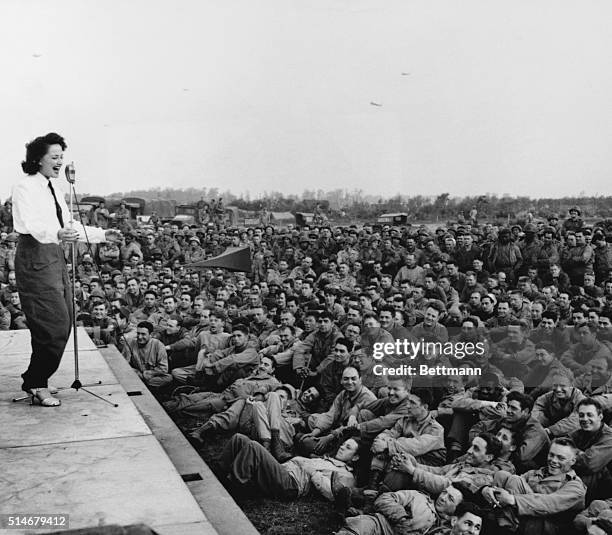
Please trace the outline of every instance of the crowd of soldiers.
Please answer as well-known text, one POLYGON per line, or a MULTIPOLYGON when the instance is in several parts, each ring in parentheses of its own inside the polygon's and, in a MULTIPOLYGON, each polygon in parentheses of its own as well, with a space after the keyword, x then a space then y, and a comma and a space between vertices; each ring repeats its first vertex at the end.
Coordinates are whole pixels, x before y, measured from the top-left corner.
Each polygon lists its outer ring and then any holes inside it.
MULTIPOLYGON (((315 492, 332 502, 343 523, 339 533, 367 535, 497 533, 555 534, 560 533, 612 534, 612 430, 607 425, 612 407, 612 244, 604 229, 586 226, 576 206, 562 222, 555 213, 543 221, 508 227, 489 224, 452 224, 435 229, 410 225, 400 227, 363 225, 233 229, 218 225, 180 228, 173 223, 126 227, 124 244, 78 245, 75 283, 80 321, 96 344, 115 344, 170 414, 199 421, 188 437, 196 445, 210 441, 218 434, 232 435, 220 458, 233 492, 254 492, 290 501, 315 492), (229 245, 250 247, 253 271, 247 273, 217 268, 191 269, 189 264, 220 255, 229 245), (399 341, 426 342, 435 350, 408 356, 390 352, 376 359, 374 349, 399 341), (479 354, 467 355, 440 350, 444 344, 469 344, 484 348, 479 354), (400 374, 407 364, 447 369, 443 375, 400 374)), ((0 329, 27 329, 15 284, 14 259, 17 237, 4 218, 0 256, 0 329)))

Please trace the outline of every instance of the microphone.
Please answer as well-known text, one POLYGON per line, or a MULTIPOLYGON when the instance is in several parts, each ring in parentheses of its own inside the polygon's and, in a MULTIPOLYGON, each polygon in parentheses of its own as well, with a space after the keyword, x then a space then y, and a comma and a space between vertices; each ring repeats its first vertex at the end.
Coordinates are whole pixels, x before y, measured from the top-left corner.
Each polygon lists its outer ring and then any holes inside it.
POLYGON ((75 177, 76 173, 74 165, 74 162, 70 162, 72 163, 66 165, 65 168, 65 175, 67 180, 70 184, 74 184, 75 182, 75 177))

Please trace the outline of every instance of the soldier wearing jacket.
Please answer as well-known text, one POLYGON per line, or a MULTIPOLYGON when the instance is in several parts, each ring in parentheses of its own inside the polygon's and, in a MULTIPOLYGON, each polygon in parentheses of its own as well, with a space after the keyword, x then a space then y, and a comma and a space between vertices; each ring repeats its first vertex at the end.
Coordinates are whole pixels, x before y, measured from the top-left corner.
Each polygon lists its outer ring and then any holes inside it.
POLYGON ((323 311, 318 318, 319 328, 313 333, 309 335, 300 343, 296 344, 293 359, 293 368, 296 374, 301 377, 306 377, 308 374, 308 370, 314 370, 332 351, 337 340, 342 337, 342 334, 333 322, 333 319, 329 313, 323 311))
POLYGON ((349 412, 347 427, 356 430, 363 441, 370 442, 380 433, 393 427, 399 419, 410 414, 409 397, 410 390, 404 378, 398 377, 391 377, 388 384, 388 396, 371 401, 357 404, 349 412))
POLYGON ((136 334, 136 338, 128 341, 124 347, 123 351, 123 355, 146 385, 151 389, 159 389, 169 385, 172 381, 172 377, 168 371, 168 361, 166 352, 162 343, 158 340, 151 337, 153 330, 153 326, 150 322, 145 321, 138 323, 136 334))
POLYGON ((522 264, 523 260, 521 252, 519 248, 515 243, 511 241, 510 233, 510 229, 506 228, 502 228, 499 232, 499 239, 493 243, 488 254, 487 259, 486 266, 490 272, 504 272, 510 284, 514 282, 515 276, 522 264))
POLYGON ((594 246, 594 258, 593 269, 595 273, 597 283, 600 284, 606 280, 610 271, 612 268, 612 245, 606 241, 606 238, 604 234, 600 232, 594 232, 592 242, 594 246))
POLYGON ((352 408, 359 404, 370 402, 376 399, 375 395, 368 389, 362 385, 359 370, 352 366, 347 366, 342 373, 342 380, 343 391, 337 395, 328 411, 324 413, 316 413, 309 416, 307 423, 310 431, 300 439, 301 445, 304 452, 321 454, 331 447, 342 435, 344 430, 343 425, 347 423, 352 408))
POLYGON ((332 353, 323 360, 316 368, 313 372, 318 375, 318 386, 321 393, 321 405, 328 408, 342 388, 341 379, 343 370, 351 362, 351 352, 354 347, 354 343, 345 338, 339 338, 333 346, 332 353))
POLYGON ((612 498, 605 500, 595 500, 583 511, 576 516, 573 523, 579 534, 598 535, 609 535, 612 531, 612 498))
MULTIPOLYGON (((535 343, 535 357, 528 374, 524 379, 525 391, 535 399, 551 389, 554 375, 564 374, 569 376, 573 375, 571 371, 562 364, 556 356, 555 348, 552 341, 539 341, 535 343)), ((545 319, 542 321, 549 321, 545 319)))
POLYGON ((480 377, 478 386, 467 390, 464 396, 457 397, 452 404, 453 414, 447 442, 452 457, 456 457, 465 450, 469 441, 469 429, 482 419, 490 419, 503 416, 500 403, 505 401, 507 392, 501 385, 499 376, 490 371, 483 373, 480 377))
POLYGON ((578 403, 577 412, 580 428, 570 435, 579 450, 574 467, 575 470, 587 487, 587 503, 597 498, 607 498, 612 488, 612 477, 608 469, 608 465, 612 460, 612 429, 603 422, 603 413, 602 404, 595 398, 585 398, 578 403))
POLYGON ((567 438, 558 438, 553 441, 548 455, 546 467, 530 471, 520 476, 501 471, 494 474, 493 483, 482 489, 482 494, 486 501, 495 506, 497 525, 515 531, 520 528, 521 532, 531 535, 555 535, 567 532, 567 526, 571 521, 573 513, 584 508, 586 491, 586 487, 572 468, 576 461, 578 451, 572 440, 567 438))
POLYGON ((381 364, 386 367, 391 367, 403 364, 400 357, 394 360, 393 356, 385 355, 382 360, 375 359, 373 355, 374 351, 374 344, 394 343, 394 339, 392 335, 380 326, 380 324, 375 316, 371 316, 363 321, 363 331, 360 338, 360 344, 361 348, 354 354, 354 361, 360 368, 363 384, 380 397, 384 397, 388 384, 388 375, 374 374, 374 366, 381 364))
POLYGON ((180 384, 184 384, 190 382, 197 384, 199 379, 202 380, 204 365, 207 361, 207 357, 211 354, 215 354, 215 351, 229 349, 232 336, 224 331, 224 319, 222 313, 214 312, 208 316, 208 310, 205 310, 206 316, 201 316, 209 318, 210 323, 208 329, 204 330, 204 326, 196 335, 197 328, 192 329, 188 336, 179 342, 181 349, 187 349, 191 350, 197 354, 196 361, 194 365, 176 368, 172 372, 174 380, 180 384))
POLYGON ((502 423, 513 431, 516 448, 510 458, 519 473, 542 466, 546 458, 550 441, 548 435, 540 423, 531 416, 534 401, 530 396, 519 392, 513 391, 508 394, 506 401, 502 406, 503 413, 501 417, 482 421, 470 430, 470 438, 474 438, 474 431, 484 431, 496 433, 502 423))
POLYGON ((503 372, 508 377, 517 377, 522 380, 526 377, 529 371, 529 365, 535 357, 535 345, 527 336, 529 329, 524 320, 516 320, 507 325, 507 337, 495 344, 493 348, 493 355, 491 362, 503 372))
POLYGON ((446 453, 444 442, 444 428, 430 415, 429 408, 432 403, 432 397, 430 391, 426 389, 417 389, 408 395, 409 414, 400 418, 392 428, 381 433, 375 438, 372 447, 373 457, 370 469, 370 488, 375 488, 390 468, 391 459, 396 455, 404 453, 413 456, 417 462, 426 465, 440 466, 445 461, 446 453))
POLYGON ((273 391, 268 392, 262 401, 260 395, 252 396, 234 401, 226 410, 212 415, 206 423, 194 431, 190 435, 197 443, 201 443, 207 437, 221 431, 236 431, 246 435, 259 442, 272 453, 276 460, 283 462, 291 457, 296 429, 303 425, 303 419, 320 396, 314 386, 298 395, 293 386, 289 384, 278 385, 273 391))
POLYGON ((197 391, 190 394, 180 394, 164 404, 165 409, 171 413, 181 413, 185 415, 198 415, 222 412, 234 401, 258 394, 266 394, 281 384, 274 376, 275 364, 273 357, 262 357, 261 361, 256 370, 246 377, 237 379, 220 393, 216 392, 197 391))
POLYGON ((559 245, 554 239, 555 235, 555 230, 551 227, 545 227, 543 231, 542 241, 540 246, 536 253, 535 263, 538 269, 538 275, 542 278, 546 277, 550 272, 550 267, 553 265, 558 264, 560 260, 559 245))
POLYGON ((606 358, 596 358, 591 360, 588 372, 578 377, 574 381, 574 386, 582 391, 586 395, 590 397, 612 393, 612 374, 609 369, 609 364, 606 358))
POLYGON ((241 325, 236 325, 232 331, 232 339, 233 345, 225 349, 221 349, 208 353, 206 357, 202 360, 202 369, 204 376, 204 383, 217 388, 224 388, 239 378, 245 377, 255 370, 261 360, 254 342, 249 339, 249 332, 248 327, 241 325))
POLYGON ((612 353, 609 348, 596 338, 596 327, 592 327, 588 323, 584 322, 579 324, 575 327, 579 340, 579 342, 571 346, 561 357, 561 363, 572 371, 577 375, 587 372, 590 362, 596 358, 606 358, 611 365, 612 363, 612 353))
POLYGON ((183 319, 177 314, 169 317, 166 321, 164 329, 156 333, 154 337, 164 344, 168 356, 169 366, 171 370, 190 361, 193 362, 194 354, 193 356, 191 339, 188 336, 188 332, 183 325, 183 319))
POLYGON ((553 375, 552 382, 552 390, 540 396, 535 400, 534 407, 532 411, 532 417, 541 423, 550 437, 558 437, 566 435, 577 429, 578 424, 575 418, 572 418, 572 414, 575 410, 579 402, 585 397, 583 393, 572 385, 572 378, 566 374, 559 374, 553 375))
POLYGON ((449 430, 453 415, 453 404, 458 400, 466 396, 466 392, 463 377, 458 375, 449 375, 444 378, 444 386, 442 390, 442 396, 439 401, 435 410, 430 411, 432 415, 445 429, 445 433, 449 430))
POLYGON ((450 526, 451 519, 457 508, 463 501, 464 497, 461 491, 453 486, 449 486, 441 492, 435 501, 426 494, 415 490, 401 490, 394 492, 386 492, 379 495, 374 503, 374 512, 368 515, 364 514, 346 518, 346 527, 338 531, 338 535, 403 535, 423 533, 433 527, 450 526))
POLYGON ((498 459, 502 449, 502 443, 494 436, 488 433, 482 433, 474 439, 463 460, 442 466, 430 466, 419 464, 412 455, 401 453, 394 457, 391 464, 392 471, 384 478, 381 490, 398 490, 409 486, 433 494, 438 494, 454 482, 461 481, 473 493, 483 486, 491 484, 495 472, 501 469, 514 471, 514 467, 511 462, 498 459))
POLYGON ((591 270, 593 266, 594 256, 593 248, 586 242, 583 230, 578 230, 575 234, 575 245, 569 246, 563 251, 562 258, 562 266, 570 278, 571 283, 575 285, 581 285, 584 279, 584 275, 587 270, 591 270))
POLYGON ((230 483, 239 487, 254 487, 258 493, 286 500, 291 500, 302 497, 315 490, 329 501, 334 499, 332 484, 349 488, 354 486, 355 482, 351 465, 358 460, 358 451, 359 445, 355 439, 349 439, 342 443, 334 455, 314 458, 295 457, 285 463, 281 464, 260 444, 240 434, 233 436, 223 452, 220 463, 227 472, 230 483))

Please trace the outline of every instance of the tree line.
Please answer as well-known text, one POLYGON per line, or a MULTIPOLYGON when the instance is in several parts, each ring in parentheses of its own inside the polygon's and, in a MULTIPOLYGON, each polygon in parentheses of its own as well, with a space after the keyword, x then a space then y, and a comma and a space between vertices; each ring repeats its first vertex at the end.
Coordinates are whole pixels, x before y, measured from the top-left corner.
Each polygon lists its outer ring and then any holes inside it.
POLYGON ((477 196, 451 197, 449 193, 432 196, 397 194, 391 197, 367 194, 360 189, 349 190, 345 189, 325 190, 305 189, 301 195, 289 195, 279 192, 266 191, 254 198, 247 192, 237 194, 227 190, 222 191, 215 187, 190 188, 167 188, 139 189, 111 194, 112 197, 139 197, 147 200, 162 199, 173 200, 180 204, 192 204, 201 199, 208 200, 222 198, 226 206, 236 206, 241 209, 298 212, 312 210, 319 200, 332 216, 365 219, 391 212, 407 212, 412 219, 436 221, 455 220, 461 215, 468 217, 473 208, 477 210, 479 219, 515 220, 523 218, 530 213, 537 218, 545 218, 551 213, 556 213, 563 219, 570 207, 577 206, 581 209, 583 218, 612 218, 612 196, 591 196, 552 198, 533 198, 526 196, 517 196, 488 194, 477 196))

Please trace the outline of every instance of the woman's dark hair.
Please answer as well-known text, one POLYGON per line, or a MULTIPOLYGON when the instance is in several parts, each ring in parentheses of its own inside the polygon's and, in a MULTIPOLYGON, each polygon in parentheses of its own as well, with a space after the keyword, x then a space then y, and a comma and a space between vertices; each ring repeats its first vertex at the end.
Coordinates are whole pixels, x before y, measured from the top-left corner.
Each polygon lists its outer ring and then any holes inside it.
POLYGON ((37 137, 37 138, 26 144, 26 159, 21 163, 22 169, 27 175, 34 175, 38 173, 40 161, 45 155, 50 145, 59 144, 63 150, 66 150, 67 145, 63 137, 56 133, 51 132, 44 136, 37 137))

